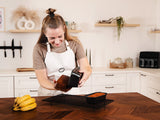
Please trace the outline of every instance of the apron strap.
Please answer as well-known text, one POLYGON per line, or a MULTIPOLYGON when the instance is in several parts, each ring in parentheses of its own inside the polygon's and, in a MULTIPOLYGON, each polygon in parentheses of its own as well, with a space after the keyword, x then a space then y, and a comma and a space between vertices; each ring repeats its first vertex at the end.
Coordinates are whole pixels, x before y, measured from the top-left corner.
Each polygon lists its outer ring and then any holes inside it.
POLYGON ((51 52, 51 50, 49 42, 47 42, 47 52, 51 52))
POLYGON ((68 50, 72 49, 69 47, 69 44, 66 39, 65 41, 67 49, 68 50))

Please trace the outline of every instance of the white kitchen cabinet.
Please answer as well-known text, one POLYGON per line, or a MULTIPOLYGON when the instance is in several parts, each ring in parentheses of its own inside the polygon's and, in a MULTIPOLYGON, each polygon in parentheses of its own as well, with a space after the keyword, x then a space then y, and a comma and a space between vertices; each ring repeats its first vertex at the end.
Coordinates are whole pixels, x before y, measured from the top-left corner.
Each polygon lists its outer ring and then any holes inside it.
POLYGON ((15 76, 15 95, 16 97, 21 96, 28 94, 32 96, 38 96, 38 92, 39 84, 37 78, 34 76, 15 76))
POLYGON ((147 96, 158 102, 160 102, 160 77, 152 76, 150 76, 150 78, 147 83, 147 92, 148 92, 147 96))
POLYGON ((5 76, 7 77, 3 76, 5 77, 0 77, 0 98, 9 97, 14 97, 14 90, 13 77, 5 76))
POLYGON ((77 95, 84 94, 88 94, 92 92, 91 87, 92 77, 91 75, 87 81, 86 81, 82 87, 73 87, 71 90, 66 93, 67 94, 77 95))
POLYGON ((96 73, 92 75, 92 92, 100 92, 115 93, 119 93, 126 92, 126 73, 96 73))
POLYGON ((140 77, 140 73, 138 72, 130 72, 128 73, 127 74, 127 92, 140 92, 140 86, 141 88, 140 84, 141 86, 140 77))
POLYGON ((146 96, 148 96, 148 91, 147 93, 148 86, 149 82, 148 84, 150 78, 149 75, 148 75, 144 73, 140 73, 140 77, 141 85, 140 93, 146 96))
POLYGON ((140 76, 141 80, 141 91, 140 93, 146 96, 147 97, 148 97, 158 102, 160 102, 160 77, 153 76, 142 73, 141 74, 141 78, 140 76))

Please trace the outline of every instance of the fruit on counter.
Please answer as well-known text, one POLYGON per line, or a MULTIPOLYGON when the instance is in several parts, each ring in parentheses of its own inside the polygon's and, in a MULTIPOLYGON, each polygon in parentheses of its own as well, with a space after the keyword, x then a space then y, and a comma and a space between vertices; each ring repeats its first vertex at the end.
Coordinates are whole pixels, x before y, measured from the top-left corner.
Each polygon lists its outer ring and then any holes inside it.
POLYGON ((17 102, 20 97, 16 97, 15 101, 14 99, 14 103, 13 107, 15 107, 17 104, 17 102))
POLYGON ((31 103, 33 104, 30 104, 26 106, 21 108, 20 110, 22 111, 26 111, 31 110, 37 107, 37 104, 35 103, 31 103))
POLYGON ((35 98, 30 98, 28 99, 20 104, 19 103, 19 107, 24 107, 29 105, 33 103, 35 103, 36 99, 35 101, 35 98))
POLYGON ((31 98, 31 96, 29 95, 23 95, 25 96, 15 98, 13 107, 13 111, 27 111, 35 109, 37 107, 36 100, 35 98, 31 98))
POLYGON ((25 95, 21 97, 20 96, 17 100, 17 103, 16 104, 18 105, 25 101, 26 100, 32 97, 29 95, 25 95))

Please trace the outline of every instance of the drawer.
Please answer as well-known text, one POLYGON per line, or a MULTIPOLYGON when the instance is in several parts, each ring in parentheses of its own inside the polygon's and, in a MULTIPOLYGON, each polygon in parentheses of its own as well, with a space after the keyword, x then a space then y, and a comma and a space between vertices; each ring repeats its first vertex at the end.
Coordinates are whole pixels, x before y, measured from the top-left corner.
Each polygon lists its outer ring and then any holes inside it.
POLYGON ((87 79, 83 86, 84 87, 90 87, 92 82, 91 79, 87 79))
POLYGON ((73 88, 67 92, 65 92, 65 94, 78 95, 79 93, 79 88, 73 88))
POLYGON ((148 93, 149 91, 148 96, 148 97, 160 103, 160 90, 159 90, 152 88, 148 88, 148 93))
POLYGON ((93 79, 92 84, 93 85, 98 85, 113 84, 125 84, 126 82, 126 74, 123 73, 123 74, 116 73, 112 74, 105 73, 107 74, 98 74, 92 75, 92 81, 93 79))
POLYGON ((91 87, 83 87, 85 86, 79 88, 79 94, 88 94, 92 93, 92 91, 91 87))
POLYGON ((152 88, 154 85, 154 88, 160 90, 160 78, 155 77, 151 77, 150 80, 149 79, 147 84, 149 85, 147 86, 152 88))
POLYGON ((37 80, 35 76, 24 76, 26 77, 22 76, 24 77, 15 77, 15 88, 38 88, 39 86, 38 80, 37 80))
POLYGON ((32 96, 38 96, 38 89, 15 89, 15 95, 16 97, 20 97, 24 95, 28 94, 32 96))
POLYGON ((92 87, 93 91, 95 92, 102 91, 100 92, 114 93, 121 93, 126 92, 126 86, 124 85, 118 84, 120 85, 114 84, 108 84, 104 86, 98 86, 92 87))
POLYGON ((126 92, 126 86, 124 85, 109 85, 109 84, 105 86, 106 92, 109 93, 121 93, 126 92))

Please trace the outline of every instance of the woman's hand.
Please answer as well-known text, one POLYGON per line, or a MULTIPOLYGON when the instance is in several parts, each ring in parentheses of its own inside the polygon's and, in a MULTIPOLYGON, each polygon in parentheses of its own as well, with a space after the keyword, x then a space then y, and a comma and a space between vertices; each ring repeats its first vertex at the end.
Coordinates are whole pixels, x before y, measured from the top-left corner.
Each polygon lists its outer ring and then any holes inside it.
POLYGON ((78 62, 80 66, 80 70, 78 71, 83 73, 83 76, 79 83, 79 87, 82 87, 91 74, 92 72, 92 70, 90 66, 86 57, 84 58, 83 58, 79 60, 78 61, 78 62))
POLYGON ((35 70, 36 76, 39 82, 42 87, 50 90, 55 90, 55 83, 53 82, 52 84, 48 79, 47 74, 47 70, 45 69, 41 69, 39 70, 35 70))

